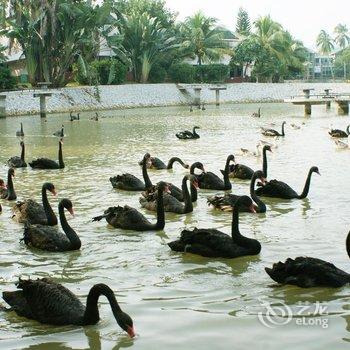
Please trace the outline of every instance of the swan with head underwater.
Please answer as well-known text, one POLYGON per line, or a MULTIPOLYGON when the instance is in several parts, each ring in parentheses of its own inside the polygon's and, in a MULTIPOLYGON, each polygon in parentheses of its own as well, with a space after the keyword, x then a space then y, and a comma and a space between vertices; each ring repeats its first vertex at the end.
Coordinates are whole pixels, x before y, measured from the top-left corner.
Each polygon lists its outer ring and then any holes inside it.
POLYGON ((61 169, 65 168, 65 164, 63 160, 63 154, 62 150, 63 140, 62 137, 59 141, 58 160, 58 164, 56 161, 46 158, 39 158, 29 162, 29 165, 34 169, 61 169))
POLYGON ((114 188, 127 191, 143 191, 152 188, 152 183, 147 172, 147 165, 150 161, 150 154, 146 153, 143 158, 142 165, 142 173, 144 181, 143 183, 140 179, 129 173, 126 173, 112 177, 109 179, 113 187, 114 188))
MULTIPOLYGON (((331 263, 320 259, 309 257, 297 257, 294 259, 289 258, 284 262, 275 263, 271 268, 265 268, 265 270, 272 279, 278 283, 283 284, 295 285, 302 288, 317 287, 329 287, 338 288, 350 283, 350 274, 338 268, 331 263)), ((346 239, 346 250, 349 257, 350 257, 350 232, 349 232, 346 239)))
POLYGON ((110 207, 106 210, 105 210, 103 215, 97 216, 92 219, 92 221, 99 221, 105 218, 108 223, 112 226, 116 228, 120 228, 126 230, 142 231, 146 231, 163 230, 165 226, 165 218, 163 197, 163 193, 169 191, 167 183, 162 181, 158 184, 157 203, 157 220, 155 224, 152 224, 144 215, 134 208, 126 205, 123 207, 120 206, 116 207, 110 207))
POLYGON ((30 319, 35 320, 43 324, 55 325, 59 326, 66 325, 75 325, 79 326, 94 325, 98 323, 100 319, 98 307, 98 299, 102 294, 108 299, 114 316, 119 326, 131 337, 135 337, 135 332, 132 319, 129 315, 122 311, 111 288, 104 284, 96 284, 90 290, 87 297, 86 306, 68 289, 62 285, 46 278, 32 280, 24 280, 20 279, 16 284, 18 291, 3 291, 3 299, 12 307, 6 311, 15 311, 17 315, 30 319))
POLYGON ((183 230, 179 239, 168 244, 172 251, 190 253, 200 255, 205 257, 236 258, 242 256, 256 255, 260 253, 261 249, 261 245, 258 240, 249 238, 242 235, 239 230, 239 212, 241 207, 251 207, 253 211, 253 201, 247 196, 241 196, 236 202, 233 209, 231 231, 231 236, 228 235, 216 229, 205 229, 183 230))

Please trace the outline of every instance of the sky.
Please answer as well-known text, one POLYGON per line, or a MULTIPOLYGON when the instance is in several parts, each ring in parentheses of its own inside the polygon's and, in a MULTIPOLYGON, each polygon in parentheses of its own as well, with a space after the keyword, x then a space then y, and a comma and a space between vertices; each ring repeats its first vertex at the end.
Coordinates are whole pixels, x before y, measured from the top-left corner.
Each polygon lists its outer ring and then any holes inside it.
POLYGON ((297 39, 303 41, 304 45, 311 49, 316 49, 316 38, 321 29, 326 30, 329 34, 333 35, 334 27, 339 23, 346 24, 350 31, 350 0, 333 0, 331 1, 319 0, 235 0, 165 0, 168 7, 179 14, 178 19, 181 20, 199 10, 202 10, 207 16, 216 17, 220 24, 231 30, 235 29, 236 18, 239 7, 242 7, 248 12, 251 23, 260 16, 269 15, 286 29, 297 39))

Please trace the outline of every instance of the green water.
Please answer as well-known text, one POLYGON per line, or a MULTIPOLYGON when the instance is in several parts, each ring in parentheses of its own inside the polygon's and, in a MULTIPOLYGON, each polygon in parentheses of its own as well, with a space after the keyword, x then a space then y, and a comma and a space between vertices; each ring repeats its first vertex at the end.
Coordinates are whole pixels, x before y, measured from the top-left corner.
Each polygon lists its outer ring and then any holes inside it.
MULTIPOLYGON (((3 212, 0 216, 0 290, 13 290, 18 277, 50 277, 72 290, 84 303, 90 287, 97 283, 106 283, 113 289, 123 309, 133 318, 137 336, 132 340, 119 328, 105 298, 100 299, 100 322, 92 327, 52 327, 21 318, 14 313, 0 312, 0 349, 119 349, 124 348, 145 349, 347 349, 350 341, 350 287, 335 289, 301 289, 293 286, 276 287, 263 268, 288 257, 307 255, 325 259, 348 271, 350 267, 345 248, 345 238, 349 228, 349 151, 336 149, 327 132, 328 124, 345 129, 350 117, 338 117, 333 110, 327 112, 324 107, 314 107, 312 117, 304 119, 302 108, 281 104, 262 105, 262 119, 249 118, 258 105, 240 105, 208 106, 206 111, 189 112, 187 107, 157 108, 102 112, 99 123, 88 119, 93 113, 82 113, 81 121, 70 123, 67 115, 50 115, 46 123, 36 116, 0 119, 0 177, 6 178, 6 159, 21 152, 15 134, 20 122, 24 123, 27 161, 42 156, 57 159, 58 140, 50 135, 64 123, 66 135, 63 147, 66 166, 64 170, 47 171, 17 170, 15 180, 18 199, 32 198, 40 201, 41 186, 44 181, 54 182, 58 192, 57 198, 49 197, 56 211, 59 198, 71 198, 77 216, 68 220, 82 240, 82 249, 76 252, 52 253, 29 249, 19 241, 24 228, 11 220, 11 203, 2 200, 3 212), (278 146, 269 157, 269 177, 286 181, 300 193, 310 166, 317 165, 322 175, 313 177, 308 198, 304 200, 267 200, 267 214, 241 214, 240 232, 261 241, 262 247, 261 255, 230 260, 205 258, 171 252, 166 243, 177 238, 183 227, 212 227, 230 233, 231 214, 214 211, 206 205, 206 198, 217 191, 201 191, 193 213, 186 215, 167 214, 165 231, 139 233, 110 228, 104 221, 92 223, 91 218, 102 213, 107 206, 127 204, 139 208, 139 194, 113 190, 108 178, 126 171, 141 177, 141 170, 137 163, 146 151, 166 162, 172 156, 179 156, 187 162, 202 161, 206 169, 218 173, 230 153, 238 154, 240 147, 252 149, 261 137, 259 127, 274 122, 280 124, 282 120, 287 120, 286 137, 277 141, 278 146), (280 303, 286 304, 294 313, 292 320, 279 319, 281 325, 270 328, 262 324, 258 316, 259 312, 267 312, 262 303, 269 303, 283 309, 280 303), (173 134, 194 125, 201 126, 199 141, 178 141, 173 134), (315 306, 319 303, 326 308, 326 312, 313 317, 315 306), (322 319, 328 320, 325 328, 311 323, 322 319), (290 123, 305 124, 300 130, 292 130, 290 123), (300 314, 300 302, 312 304, 300 314), (300 316, 306 316, 307 325, 298 324, 300 316)), ((149 171, 152 181, 167 180, 179 185, 186 170, 176 165, 173 171, 149 171)), ((237 161, 256 169, 261 168, 262 159, 249 156, 237 156, 237 161)), ((234 180, 232 192, 240 194, 249 194, 249 182, 234 180)), ((140 209, 152 221, 155 214, 140 209)))

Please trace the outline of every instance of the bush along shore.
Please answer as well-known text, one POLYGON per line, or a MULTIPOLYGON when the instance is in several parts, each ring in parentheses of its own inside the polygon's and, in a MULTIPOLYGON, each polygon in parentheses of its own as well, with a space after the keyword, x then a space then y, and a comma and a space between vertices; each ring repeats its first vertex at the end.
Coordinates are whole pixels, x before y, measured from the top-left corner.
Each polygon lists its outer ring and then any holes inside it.
MULTIPOLYGON (((185 87, 187 92, 181 92, 178 84, 126 84, 124 85, 107 85, 80 87, 69 87, 49 90, 53 95, 47 99, 47 113, 54 113, 76 111, 109 110, 130 108, 163 106, 190 105, 194 96, 193 85, 189 84, 181 84, 180 87, 185 87)), ((239 84, 225 84, 227 89, 220 92, 220 103, 280 102, 291 96, 302 94, 302 89, 309 88, 315 89, 314 93, 323 93, 325 88, 331 89, 335 93, 350 93, 350 84, 344 83, 280 83, 276 84, 268 83, 241 83, 239 84)), ((23 90, 6 92, 6 115, 12 115, 39 114, 39 99, 33 97, 35 90, 23 90)), ((206 104, 215 103, 215 92, 210 90, 211 84, 201 84, 201 101, 206 104)))

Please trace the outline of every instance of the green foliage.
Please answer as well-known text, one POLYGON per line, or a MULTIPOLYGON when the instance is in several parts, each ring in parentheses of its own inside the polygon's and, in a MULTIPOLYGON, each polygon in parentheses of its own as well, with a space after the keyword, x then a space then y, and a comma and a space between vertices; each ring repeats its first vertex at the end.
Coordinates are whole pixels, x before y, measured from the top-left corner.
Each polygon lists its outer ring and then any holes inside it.
POLYGON ((199 82, 209 83, 218 82, 224 82, 229 76, 229 67, 228 65, 220 64, 208 64, 210 65, 206 65, 196 66, 196 81, 199 82))
POLYGON ((10 69, 4 64, 0 64, 0 90, 6 90, 15 88, 16 84, 16 78, 12 76, 10 69))
POLYGON ((336 36, 334 40, 338 45, 340 48, 344 48, 348 46, 350 44, 350 40, 349 31, 346 25, 344 24, 339 24, 335 27, 334 32, 336 35, 336 36))
POLYGON ((196 58, 199 65, 207 61, 208 62, 219 59, 225 53, 229 52, 228 47, 225 41, 223 41, 224 35, 222 29, 217 26, 217 20, 211 17, 207 17, 200 11, 191 16, 186 18, 185 22, 181 25, 180 29, 181 45, 180 50, 183 57, 196 58))
POLYGON ((350 47, 345 49, 341 52, 341 53, 336 59, 334 63, 334 67, 335 75, 340 78, 343 78, 350 79, 350 47))
POLYGON ((74 76, 76 81, 81 84, 86 85, 95 85, 99 84, 106 85, 112 85, 121 84, 125 82, 127 72, 127 68, 124 64, 117 60, 113 59, 95 60, 87 65, 82 58, 78 58, 77 64, 75 65, 74 72, 74 76))
POLYGON ((153 65, 150 71, 149 77, 149 81, 152 83, 163 83, 165 80, 167 74, 166 70, 163 66, 159 64, 154 64, 156 65, 153 65))
POLYGON ((324 30, 321 30, 317 38, 316 42, 317 46, 322 54, 329 54, 334 48, 333 40, 329 34, 324 30))
POLYGON ((195 80, 196 70, 194 66, 189 64, 183 63, 178 63, 172 65, 169 70, 168 73, 172 81, 178 83, 193 83, 195 80))
POLYGON ((244 35, 246 36, 250 34, 250 30, 251 28, 249 16, 247 12, 241 7, 239 10, 237 17, 236 30, 236 32, 242 35, 244 35))

